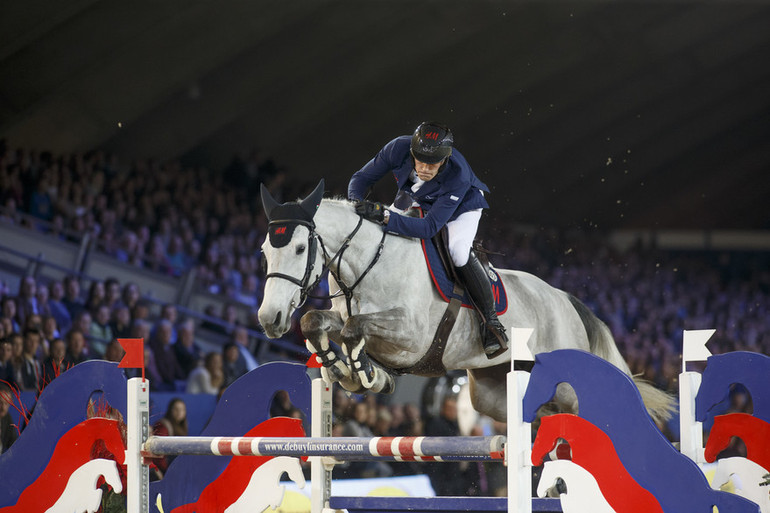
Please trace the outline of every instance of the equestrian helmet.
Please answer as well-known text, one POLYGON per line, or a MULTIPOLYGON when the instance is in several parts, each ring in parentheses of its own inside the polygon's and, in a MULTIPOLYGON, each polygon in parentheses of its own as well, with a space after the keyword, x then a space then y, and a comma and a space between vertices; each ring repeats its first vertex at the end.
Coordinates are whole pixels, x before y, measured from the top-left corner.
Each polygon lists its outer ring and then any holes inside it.
POLYGON ((412 137, 410 149, 413 157, 421 162, 428 164, 436 164, 449 157, 452 153, 453 139, 453 135, 451 131, 447 126, 440 123, 432 122, 422 122, 415 130, 412 137))

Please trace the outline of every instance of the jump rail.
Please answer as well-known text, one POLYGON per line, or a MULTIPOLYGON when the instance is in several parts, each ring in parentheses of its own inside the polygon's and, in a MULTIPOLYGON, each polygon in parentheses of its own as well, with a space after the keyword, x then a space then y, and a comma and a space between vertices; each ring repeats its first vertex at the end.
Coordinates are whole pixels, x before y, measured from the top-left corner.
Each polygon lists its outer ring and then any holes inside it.
POLYGON ((149 437, 143 445, 143 456, 148 457, 167 455, 274 456, 310 457, 323 456, 346 460, 429 461, 483 461, 503 458, 505 437, 499 435, 484 437, 465 436, 455 437, 322 437, 310 438, 276 437, 149 437))

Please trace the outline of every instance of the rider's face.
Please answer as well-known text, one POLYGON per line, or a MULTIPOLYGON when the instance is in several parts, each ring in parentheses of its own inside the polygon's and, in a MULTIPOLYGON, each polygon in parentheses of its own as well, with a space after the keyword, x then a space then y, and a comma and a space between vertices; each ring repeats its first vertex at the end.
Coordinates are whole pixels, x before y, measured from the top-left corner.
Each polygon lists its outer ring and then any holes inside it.
POLYGON ((429 181, 435 177, 444 161, 439 162, 434 164, 430 164, 419 161, 415 157, 414 161, 416 174, 419 178, 424 181, 429 181))

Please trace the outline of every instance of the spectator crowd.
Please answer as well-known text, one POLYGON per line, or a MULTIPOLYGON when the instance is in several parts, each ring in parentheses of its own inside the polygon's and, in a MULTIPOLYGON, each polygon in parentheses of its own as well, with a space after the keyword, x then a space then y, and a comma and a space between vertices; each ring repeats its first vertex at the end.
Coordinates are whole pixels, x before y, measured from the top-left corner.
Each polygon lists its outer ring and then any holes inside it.
POLYGON ((252 306, 256 305, 261 282, 259 275, 259 254, 266 221, 260 214, 258 186, 263 182, 277 198, 294 197, 303 192, 303 184, 286 182, 286 171, 269 159, 261 160, 257 154, 235 159, 225 170, 213 172, 204 168, 185 168, 175 161, 163 163, 153 160, 138 160, 124 166, 115 158, 100 152, 55 156, 51 153, 26 150, 9 150, 0 140, 0 204, 5 221, 29 226, 62 239, 79 242, 86 234, 99 250, 123 262, 176 277, 194 269, 200 287, 252 306))
POLYGON ((246 326, 223 322, 215 326, 228 336, 221 350, 203 353, 196 332, 207 327, 199 326, 193 318, 180 319, 176 304, 163 304, 156 315, 152 315, 152 305, 143 299, 136 284, 131 282, 122 285, 113 279, 91 281, 86 294, 81 293, 80 279, 69 275, 62 280, 40 283, 32 276, 26 276, 21 281, 17 295, 3 289, 0 299, 0 380, 21 391, 38 392, 67 369, 91 358, 119 362, 124 353, 117 338, 141 338, 145 340, 145 369, 154 390, 217 394, 236 379, 258 365, 246 326))

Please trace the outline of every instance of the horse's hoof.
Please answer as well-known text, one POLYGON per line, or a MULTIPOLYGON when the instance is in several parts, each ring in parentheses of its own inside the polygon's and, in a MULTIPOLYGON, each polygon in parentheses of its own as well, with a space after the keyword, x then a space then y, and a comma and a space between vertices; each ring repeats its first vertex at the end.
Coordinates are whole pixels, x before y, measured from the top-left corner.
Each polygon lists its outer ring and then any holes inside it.
POLYGON ((339 381, 339 385, 345 390, 351 393, 364 393, 368 391, 367 389, 362 386, 360 382, 359 382, 353 378, 348 378, 339 381))
POLYGON ((350 379, 350 372, 344 364, 338 360, 337 365, 330 367, 325 366, 321 368, 321 376, 326 383, 330 384, 348 379, 350 379))
POLYGON ((385 382, 385 384, 382 389, 379 393, 384 394, 391 394, 394 392, 395 388, 395 381, 392 376, 388 375, 387 376, 385 382))
POLYGON ((325 367, 335 380, 336 381, 340 381, 350 377, 350 369, 340 360, 336 359, 332 365, 325 367))
POLYGON ((331 385, 336 382, 340 381, 339 379, 335 379, 335 378, 330 372, 328 368, 322 367, 320 370, 321 376, 323 380, 326 384, 331 385))

